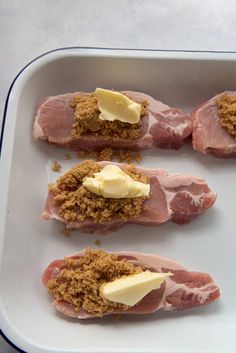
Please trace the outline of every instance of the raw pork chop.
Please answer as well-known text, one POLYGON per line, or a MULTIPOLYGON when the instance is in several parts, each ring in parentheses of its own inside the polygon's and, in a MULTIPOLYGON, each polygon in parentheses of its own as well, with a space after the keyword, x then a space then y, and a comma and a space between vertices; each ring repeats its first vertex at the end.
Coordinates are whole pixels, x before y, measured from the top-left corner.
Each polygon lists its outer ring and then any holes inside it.
POLYGON ((212 98, 195 109, 192 114, 193 124, 193 131, 192 138, 193 148, 198 151, 204 153, 209 153, 218 157, 228 158, 229 157, 236 157, 236 141, 225 129, 221 127, 220 122, 219 109, 218 111, 217 101, 221 96, 226 94, 231 95, 236 95, 236 92, 230 91, 226 91, 212 98))
MULTIPOLYGON (((179 224, 187 223, 213 205, 216 199, 216 195, 208 186, 204 180, 190 175, 186 175, 176 174, 168 175, 167 171, 160 169, 151 169, 137 168, 137 170, 150 177, 151 190, 149 199, 145 203, 147 209, 143 210, 139 216, 135 218, 131 218, 126 221, 120 220, 115 220, 110 223, 94 223, 89 219, 82 222, 78 221, 75 223, 68 223, 67 227, 71 229, 78 229, 85 232, 98 233, 105 233, 111 230, 117 229, 126 224, 138 224, 148 226, 152 226, 167 222, 169 220, 179 224)), ((57 208, 53 201, 53 194, 49 191, 47 198, 43 217, 46 219, 54 218, 64 223, 67 223, 58 215, 57 208)), ((107 164, 111 164, 111 162, 100 162, 99 164, 103 166, 107 164)), ((124 169, 125 164, 113 163, 124 169)))
POLYGON ((38 109, 34 124, 33 133, 35 139, 41 139, 49 142, 57 146, 69 148, 75 150, 98 150, 108 146, 117 149, 146 149, 154 146, 167 149, 179 149, 192 132, 192 119, 185 113, 181 110, 176 108, 172 108, 162 103, 143 93, 123 91, 129 98, 139 103, 147 101, 147 113, 142 119, 142 124, 140 137, 134 140, 126 139, 122 138, 118 140, 110 140, 106 139, 102 136, 95 137, 93 134, 85 133, 78 139, 73 139, 71 135, 72 126, 74 121, 74 109, 70 107, 70 103, 73 97, 87 93, 78 92, 49 97, 45 99, 38 109))
MULTIPOLYGON (((142 265, 151 271, 162 272, 170 272, 174 275, 166 279, 159 289, 153 291, 148 294, 138 303, 130 309, 117 312, 112 312, 105 314, 145 314, 152 313, 160 309, 167 310, 178 310, 189 309, 198 306, 209 304, 220 297, 219 289, 209 274, 197 272, 191 272, 177 262, 160 256, 135 252, 121 252, 116 254, 121 259, 125 259, 135 265, 142 265)), ((75 311, 73 305, 64 301, 59 301, 54 300, 53 304, 58 311, 68 316, 82 319, 95 317, 96 315, 89 314, 85 310, 75 311)), ((55 278, 63 265, 63 260, 54 260, 47 268, 43 274, 42 279, 43 284, 46 285, 51 278, 55 278)), ((83 252, 71 257, 76 258, 83 256, 83 252)))

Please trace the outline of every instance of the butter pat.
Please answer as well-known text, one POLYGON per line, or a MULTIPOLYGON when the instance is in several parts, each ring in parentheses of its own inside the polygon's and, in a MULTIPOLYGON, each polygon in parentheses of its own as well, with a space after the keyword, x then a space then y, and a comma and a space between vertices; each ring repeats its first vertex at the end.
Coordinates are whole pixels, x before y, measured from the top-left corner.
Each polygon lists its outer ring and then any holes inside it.
POLYGON ((103 297, 113 302, 124 304, 128 306, 133 306, 136 304, 150 292, 153 290, 160 288, 161 284, 170 276, 172 275, 170 272, 166 273, 159 273, 146 271, 138 274, 127 276, 113 281, 108 283, 101 286, 100 293, 103 297))
POLYGON ((149 196, 150 190, 150 184, 145 184, 141 182, 136 181, 129 176, 121 170, 118 166, 114 165, 107 165, 98 173, 94 173, 94 177, 87 177, 83 179, 83 184, 87 189, 96 194, 108 198, 124 198, 145 197, 149 196))
POLYGON ((99 118, 103 120, 112 121, 118 120, 122 122, 133 124, 138 123, 140 119, 141 113, 141 105, 133 101, 126 96, 118 92, 104 89, 100 88, 95 89, 95 94, 98 99, 98 108, 100 112, 99 118))

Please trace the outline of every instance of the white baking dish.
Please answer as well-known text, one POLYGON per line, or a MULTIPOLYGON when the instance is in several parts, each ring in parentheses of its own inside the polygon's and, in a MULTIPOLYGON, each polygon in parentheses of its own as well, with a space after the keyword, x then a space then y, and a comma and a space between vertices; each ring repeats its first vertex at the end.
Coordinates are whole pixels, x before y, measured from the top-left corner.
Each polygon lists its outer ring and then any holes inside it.
POLYGON ((186 145, 179 152, 155 150, 144 152, 143 166, 162 167, 172 172, 190 173, 204 177, 218 195, 218 200, 213 208, 188 225, 178 226, 171 223, 156 228, 129 226, 107 237, 76 233, 69 238, 58 233, 63 226, 56 222, 41 220, 40 215, 44 207, 48 178, 56 178, 57 174, 51 175, 49 161, 55 159, 63 164, 63 171, 76 160, 75 155, 73 160, 65 162, 65 151, 32 140, 32 127, 36 106, 43 97, 77 90, 92 91, 98 86, 117 89, 143 91, 171 105, 188 110, 218 92, 236 89, 236 55, 232 53, 167 52, 157 51, 112 50, 68 48, 48 53, 35 60, 22 71, 13 84, 6 104, 5 127, 0 166, 1 173, 0 178, 1 191, 0 204, 0 249, 1 259, 0 282, 0 321, 1 329, 8 339, 21 349, 28 352, 187 352, 232 352, 236 350, 235 331, 236 324, 235 277, 236 264, 235 209, 236 190, 235 183, 236 172, 234 160, 223 160, 199 154, 186 145), (191 269, 210 272, 223 292, 221 300, 205 307, 183 312, 160 312, 147 316, 124 317, 118 322, 111 317, 86 321, 66 319, 56 313, 40 280, 41 273, 51 260, 76 252, 87 246, 95 246, 94 241, 99 238, 105 250, 131 250, 155 253, 177 259, 191 269))

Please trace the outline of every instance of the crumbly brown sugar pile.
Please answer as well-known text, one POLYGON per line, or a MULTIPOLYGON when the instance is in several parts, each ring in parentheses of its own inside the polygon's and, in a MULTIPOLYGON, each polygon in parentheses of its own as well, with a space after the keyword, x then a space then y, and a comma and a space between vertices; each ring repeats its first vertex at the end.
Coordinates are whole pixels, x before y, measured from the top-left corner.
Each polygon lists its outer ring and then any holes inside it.
MULTIPOLYGON (((72 168, 58 179, 55 183, 49 186, 49 190, 53 193, 54 197, 53 201, 57 208, 59 214, 67 223, 91 219, 95 223, 105 223, 113 221, 115 219, 120 219, 125 221, 130 218, 137 217, 145 207, 144 202, 145 204, 146 197, 127 198, 119 199, 106 198, 95 194, 91 192, 82 185, 83 179, 85 177, 93 177, 93 173, 99 172, 103 167, 92 161, 86 161, 72 168)), ((141 173, 133 166, 129 166, 124 171, 135 180, 145 183, 149 183, 149 178, 141 173)))
POLYGON ((221 96, 218 101, 218 105, 220 116, 220 123, 223 128, 235 139, 236 139, 236 95, 230 95, 226 94, 222 96, 221 96))
MULTIPOLYGON (((100 110, 98 110, 97 99, 94 94, 82 94, 84 95, 79 95, 73 98, 71 103, 71 107, 75 109, 75 119, 73 125, 71 134, 74 139, 78 139, 83 133, 87 132, 92 133, 96 136, 102 135, 106 139, 116 139, 123 138, 132 140, 136 139, 140 136, 140 132, 142 121, 136 124, 131 124, 119 121, 106 121, 99 119, 100 110)), ((147 113, 146 105, 147 106, 146 101, 142 103, 141 117, 147 113)))
POLYGON ((114 150, 110 147, 106 147, 100 151, 86 151, 78 152, 77 154, 78 158, 84 158, 88 159, 89 158, 93 158, 98 161, 111 161, 115 159, 119 161, 118 162, 130 164, 135 163, 133 162, 138 163, 141 161, 141 157, 140 152, 124 150, 114 150))
POLYGON ((60 172, 61 168, 61 165, 56 161, 54 161, 51 166, 51 169, 55 172, 60 172))
POLYGON ((48 281, 47 286, 49 291, 57 301, 65 301, 73 305, 76 311, 84 308, 88 313, 100 315, 117 310, 126 310, 128 307, 122 304, 112 302, 104 298, 100 294, 100 287, 104 284, 125 276, 139 273, 145 270, 140 266, 136 267, 126 260, 119 260, 117 256, 113 254, 109 254, 101 250, 87 249, 84 256, 77 259, 64 258, 64 262, 63 267, 57 275, 56 277, 48 281))

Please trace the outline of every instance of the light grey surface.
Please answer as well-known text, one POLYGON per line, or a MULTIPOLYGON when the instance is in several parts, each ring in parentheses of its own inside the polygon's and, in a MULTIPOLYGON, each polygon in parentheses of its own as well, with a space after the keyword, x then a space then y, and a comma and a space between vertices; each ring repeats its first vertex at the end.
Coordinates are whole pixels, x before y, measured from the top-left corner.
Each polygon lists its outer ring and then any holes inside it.
MULTIPOLYGON (((35 57, 46 51, 59 47, 70 46, 92 46, 111 47, 177 49, 210 50, 222 50, 231 51, 236 50, 236 29, 235 18, 236 2, 232 0, 112 0, 69 0, 12 0, 8 1, 0 0, 0 119, 0 123, 7 91, 13 78, 23 66, 35 57)), ((13 352, 13 348, 9 348, 0 338, 0 353, 13 352)))
POLYGON ((119 0, 56 0, 12 0, 8 1, 0 0, 0 47, 1 51, 0 60, 0 87, 1 91, 0 100, 0 115, 2 115, 3 105, 8 88, 11 82, 20 69, 33 58, 44 52, 58 47, 69 46, 133 47, 138 48, 186 49, 203 50, 236 50, 235 12, 236 4, 234 0, 119 0))

